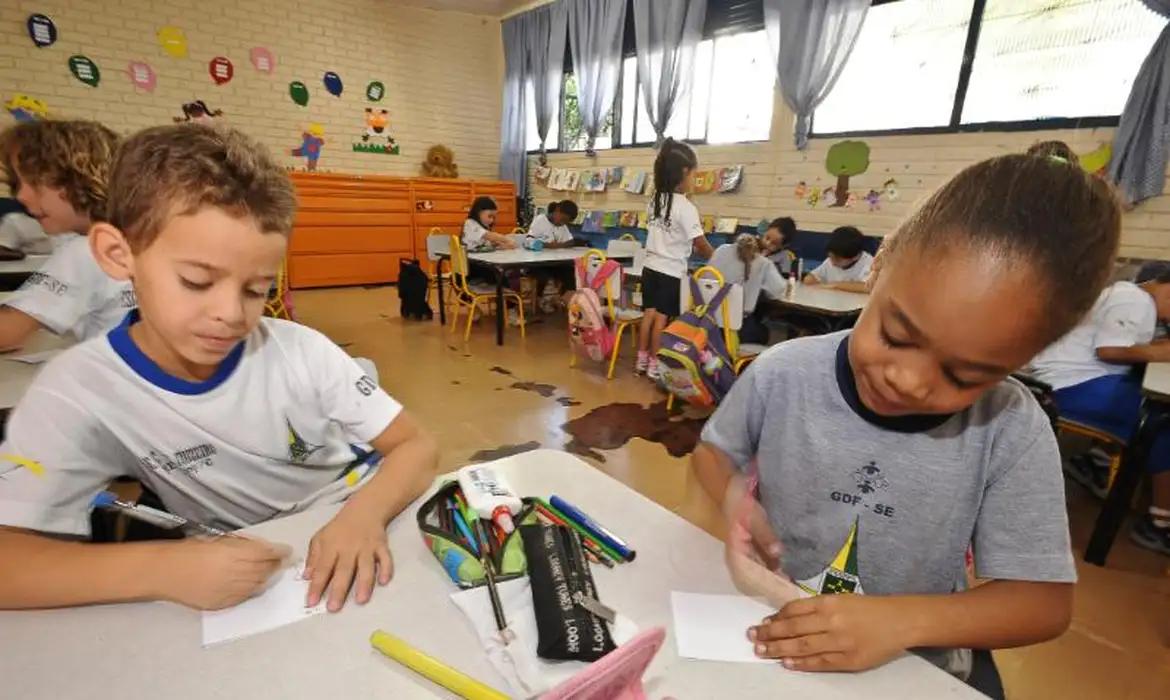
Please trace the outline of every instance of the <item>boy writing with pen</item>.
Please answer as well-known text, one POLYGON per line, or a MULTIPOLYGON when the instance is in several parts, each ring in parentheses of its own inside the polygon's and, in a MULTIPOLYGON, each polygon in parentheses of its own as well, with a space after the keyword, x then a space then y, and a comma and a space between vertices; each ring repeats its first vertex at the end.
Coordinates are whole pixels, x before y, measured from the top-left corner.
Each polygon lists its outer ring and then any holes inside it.
POLYGON ((170 512, 195 523, 229 531, 324 503, 347 502, 310 541, 304 574, 310 581, 308 606, 327 598, 330 611, 341 609, 352 585, 358 604, 369 600, 375 583, 388 584, 392 570, 385 525, 430 484, 436 461, 436 445, 408 413, 339 348, 313 329, 261 316, 266 296, 285 256, 295 208, 294 192, 287 176, 262 147, 240 133, 196 124, 147 129, 124 142, 114 165, 106 220, 92 226, 89 238, 94 257, 112 278, 132 281, 140 306, 113 330, 63 352, 42 371, 12 415, 0 453, 0 558, 8 564, 0 581, 0 608, 41 608, 161 598, 204 610, 231 606, 258 592, 283 559, 281 547, 244 537, 98 545, 88 544, 90 502, 115 476, 132 475, 157 494, 170 512), (370 459, 366 445, 383 457, 370 459))

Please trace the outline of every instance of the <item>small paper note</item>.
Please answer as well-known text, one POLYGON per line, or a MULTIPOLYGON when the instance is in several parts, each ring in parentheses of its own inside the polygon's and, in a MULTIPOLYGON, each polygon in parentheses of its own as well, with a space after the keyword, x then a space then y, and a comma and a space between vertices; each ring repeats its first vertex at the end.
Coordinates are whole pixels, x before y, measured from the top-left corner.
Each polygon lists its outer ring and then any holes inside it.
POLYGON ((202 616, 202 642, 204 647, 249 636, 289 624, 326 611, 324 600, 312 609, 305 606, 309 582, 299 576, 304 563, 299 561, 296 565, 286 568, 264 593, 228 609, 216 611, 203 611, 202 616))
POLYGON ((677 652, 680 657, 701 660, 750 663, 775 663, 775 660, 756 658, 751 641, 746 637, 748 628, 761 623, 764 618, 776 612, 773 608, 758 600, 740 595, 720 595, 685 593, 676 591, 671 593, 671 601, 677 652))

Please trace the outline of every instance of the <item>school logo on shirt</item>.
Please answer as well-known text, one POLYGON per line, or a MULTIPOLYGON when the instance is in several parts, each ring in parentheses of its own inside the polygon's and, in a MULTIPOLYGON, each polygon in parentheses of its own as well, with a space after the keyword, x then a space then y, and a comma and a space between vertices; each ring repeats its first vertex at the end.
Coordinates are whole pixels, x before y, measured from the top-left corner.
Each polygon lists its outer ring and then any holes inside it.
POLYGON ((856 516, 844 543, 830 564, 818 574, 796 583, 808 592, 816 594, 864 593, 859 573, 858 556, 859 517, 856 516))
POLYGON ((204 443, 177 451, 171 455, 151 449, 148 454, 138 457, 140 465, 146 469, 160 473, 168 473, 178 470, 182 471, 191 476, 197 474, 200 469, 212 466, 217 450, 213 445, 204 443))
POLYGON ((32 272, 21 286, 20 290, 28 290, 37 287, 43 287, 51 293, 57 296, 63 296, 69 291, 69 285, 54 277, 40 272, 32 272))
POLYGON ((881 502, 876 498, 882 490, 887 489, 890 485, 888 480, 882 473, 876 462, 872 460, 853 472, 854 488, 852 492, 845 490, 835 490, 830 492, 829 496, 832 501, 854 506, 888 518, 894 518, 895 513, 894 507, 881 502))
POLYGON ((313 454, 323 448, 323 445, 318 445, 310 443, 304 440, 291 424, 286 416, 286 423, 288 430, 288 439, 289 461, 294 463, 301 464, 305 463, 313 454))

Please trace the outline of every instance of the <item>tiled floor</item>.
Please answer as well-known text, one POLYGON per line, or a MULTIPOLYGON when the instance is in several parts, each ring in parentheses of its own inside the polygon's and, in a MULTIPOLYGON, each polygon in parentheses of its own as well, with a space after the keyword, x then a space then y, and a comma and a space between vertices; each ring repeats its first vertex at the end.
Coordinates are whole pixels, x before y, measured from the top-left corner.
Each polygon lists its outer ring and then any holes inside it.
MULTIPOLYGON (((319 290, 294 293, 299 320, 323 331, 353 354, 376 361, 382 384, 439 436, 443 469, 459 467, 478 451, 504 449, 533 442, 554 449, 570 441, 561 425, 599 406, 625 401, 648 405, 663 398, 648 382, 631 377, 632 353, 627 350, 614 381, 608 381, 597 367, 569 369, 563 319, 553 316, 529 327, 527 341, 521 341, 517 330, 509 327, 503 348, 494 344, 494 326, 486 320, 477 324, 467 345, 434 322, 405 322, 398 317, 398 304, 393 287, 319 290)), ((1105 569, 1081 563, 1073 627, 1055 642, 995 654, 1010 698, 1170 699, 1170 559, 1139 550, 1122 537, 1105 569)), ((619 448, 598 451, 605 461, 591 460, 596 466, 697 525, 718 534, 716 512, 689 472, 687 458, 670 457, 663 445, 635 438, 619 448)), ((1074 544, 1079 559, 1099 505, 1078 486, 1068 484, 1068 497, 1074 544)))

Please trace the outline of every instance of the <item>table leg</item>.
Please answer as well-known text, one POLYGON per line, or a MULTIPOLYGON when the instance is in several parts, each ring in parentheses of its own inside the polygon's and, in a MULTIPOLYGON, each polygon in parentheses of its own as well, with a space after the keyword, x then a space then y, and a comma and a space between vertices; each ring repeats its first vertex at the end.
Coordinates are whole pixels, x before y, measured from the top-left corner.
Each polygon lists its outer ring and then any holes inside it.
POLYGON ((443 292, 443 286, 442 267, 443 259, 441 258, 437 261, 436 270, 436 275, 437 301, 439 308, 440 322, 442 327, 445 327, 446 320, 445 317, 445 306, 443 292))
POLYGON ((496 296, 496 316, 497 338, 497 345, 503 346, 503 340, 505 315, 503 287, 505 272, 503 268, 496 268, 497 277, 496 296))
POLYGON ((1141 420, 1134 438, 1126 449, 1122 462, 1096 521, 1084 557, 1084 561, 1103 567, 1117 534, 1128 514, 1134 492, 1142 477, 1154 439, 1166 426, 1168 415, 1159 410, 1152 410, 1150 401, 1143 401, 1141 420))

